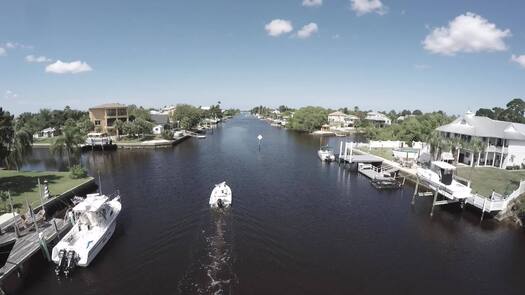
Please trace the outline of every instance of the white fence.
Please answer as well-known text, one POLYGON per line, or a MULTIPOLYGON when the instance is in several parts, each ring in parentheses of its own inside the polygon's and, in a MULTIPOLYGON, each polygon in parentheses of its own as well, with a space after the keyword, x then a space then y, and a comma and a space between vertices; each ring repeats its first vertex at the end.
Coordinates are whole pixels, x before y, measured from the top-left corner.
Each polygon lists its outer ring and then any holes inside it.
POLYGON ((507 210, 509 203, 521 195, 525 193, 525 181, 521 181, 519 187, 513 192, 509 195, 505 197, 500 194, 493 192, 490 198, 483 197, 477 194, 472 194, 472 196, 467 199, 467 203, 468 203, 486 212, 498 211, 502 211, 507 210))

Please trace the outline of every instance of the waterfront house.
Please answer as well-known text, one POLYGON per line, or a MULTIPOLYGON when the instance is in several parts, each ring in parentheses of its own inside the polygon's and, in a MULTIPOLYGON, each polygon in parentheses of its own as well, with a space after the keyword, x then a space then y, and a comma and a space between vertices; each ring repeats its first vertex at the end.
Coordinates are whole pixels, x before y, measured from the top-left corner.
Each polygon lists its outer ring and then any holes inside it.
POLYGON ((476 116, 470 111, 448 124, 437 128, 445 138, 461 138, 463 142, 469 143, 474 138, 478 138, 483 142, 483 147, 481 151, 474 153, 468 149, 468 144, 464 144, 456 150, 454 156, 456 161, 467 165, 478 166, 487 166, 503 168, 519 166, 521 169, 525 164, 525 124, 494 120, 487 117, 476 116))
POLYGON ((56 135, 57 135, 56 129, 51 127, 50 128, 46 128, 34 134, 33 136, 35 139, 52 138, 56 135))
POLYGON ((349 115, 339 111, 335 111, 337 112, 330 113, 328 116, 328 122, 331 127, 338 127, 336 128, 345 127, 354 127, 356 122, 360 119, 357 116, 349 115))
POLYGON ((109 103, 93 107, 89 109, 89 116, 91 121, 94 125, 96 130, 100 132, 105 132, 111 135, 116 134, 115 126, 115 122, 118 120, 124 121, 124 122, 129 120, 127 105, 116 103, 109 103))
POLYGON ((370 122, 374 125, 378 127, 383 127, 392 125, 391 124, 391 119, 389 118, 384 114, 377 112, 369 112, 364 119, 370 122))

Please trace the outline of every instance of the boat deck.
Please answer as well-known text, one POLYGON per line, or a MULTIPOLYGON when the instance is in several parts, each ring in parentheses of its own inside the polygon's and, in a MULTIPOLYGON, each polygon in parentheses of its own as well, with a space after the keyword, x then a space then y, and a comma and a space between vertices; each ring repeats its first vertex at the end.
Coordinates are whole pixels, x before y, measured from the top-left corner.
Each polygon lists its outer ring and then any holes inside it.
MULTIPOLYGON (((9 232, 5 233, 0 236, 0 244, 8 243, 10 241, 15 240, 15 243, 10 253, 4 266, 0 267, 0 282, 12 273, 31 257, 41 249, 39 239, 39 233, 34 230, 22 234, 22 236, 17 238, 15 232, 9 232)), ((69 229, 70 223, 64 219, 52 218, 51 220, 39 225, 39 232, 43 233, 45 240, 48 245, 51 242, 64 232, 69 229)))

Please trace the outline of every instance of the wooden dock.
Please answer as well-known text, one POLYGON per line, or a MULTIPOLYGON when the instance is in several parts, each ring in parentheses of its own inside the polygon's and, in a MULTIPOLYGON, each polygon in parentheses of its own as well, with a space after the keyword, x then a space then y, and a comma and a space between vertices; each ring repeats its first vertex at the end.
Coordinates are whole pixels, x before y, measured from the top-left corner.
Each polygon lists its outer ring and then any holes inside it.
POLYGON ((72 224, 66 220, 57 218, 53 218, 50 220, 45 222, 38 226, 38 232, 34 230, 34 229, 26 232, 22 232, 18 238, 15 232, 11 232, 3 233, 0 237, 0 244, 8 243, 14 239, 15 243, 11 251, 10 252, 5 265, 0 268, 0 285, 3 283, 4 279, 16 271, 21 272, 23 264, 26 261, 39 251, 42 248, 40 244, 39 235, 41 232, 46 245, 48 245, 58 237, 62 237, 72 224))

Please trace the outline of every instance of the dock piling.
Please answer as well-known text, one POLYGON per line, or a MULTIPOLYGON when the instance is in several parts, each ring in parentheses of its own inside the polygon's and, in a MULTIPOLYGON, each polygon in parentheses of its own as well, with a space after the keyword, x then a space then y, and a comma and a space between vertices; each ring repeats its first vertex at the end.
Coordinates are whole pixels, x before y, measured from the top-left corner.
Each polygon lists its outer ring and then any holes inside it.
POLYGON ((51 261, 51 258, 48 247, 47 248, 47 243, 44 235, 41 231, 38 236, 39 240, 39 243, 41 247, 45 258, 49 261, 51 261))
POLYGON ((411 204, 414 205, 415 205, 415 199, 418 192, 419 184, 419 178, 417 178, 416 184, 412 199, 411 204))
POLYGON ((434 194, 434 196, 431 210, 430 214, 431 218, 433 215, 434 207, 435 207, 438 195, 438 190, 436 190, 434 194))

